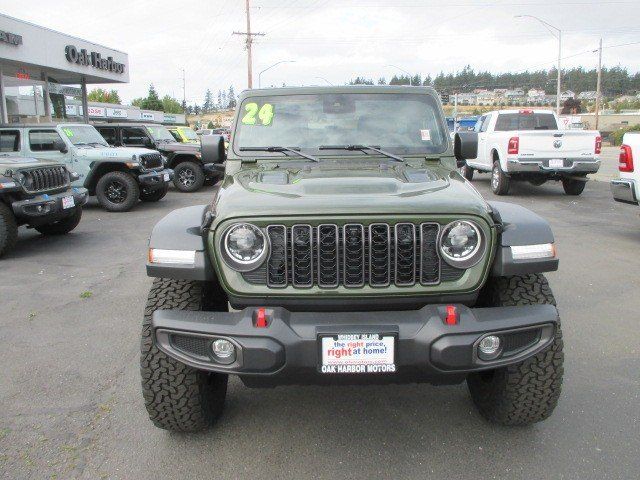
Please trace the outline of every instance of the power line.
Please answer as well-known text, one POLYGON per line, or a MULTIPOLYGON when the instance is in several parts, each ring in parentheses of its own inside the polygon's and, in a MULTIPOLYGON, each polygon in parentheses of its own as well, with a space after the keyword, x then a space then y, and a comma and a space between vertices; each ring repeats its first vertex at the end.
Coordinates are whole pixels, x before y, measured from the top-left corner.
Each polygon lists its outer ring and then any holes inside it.
POLYGON ((246 36, 246 45, 248 64, 248 88, 251 89, 252 87, 252 49, 253 37, 258 36, 263 36, 266 34, 261 32, 255 33, 251 33, 250 14, 250 0, 246 0, 246 26, 247 24, 246 32, 238 32, 234 31, 232 35, 242 35, 246 36))

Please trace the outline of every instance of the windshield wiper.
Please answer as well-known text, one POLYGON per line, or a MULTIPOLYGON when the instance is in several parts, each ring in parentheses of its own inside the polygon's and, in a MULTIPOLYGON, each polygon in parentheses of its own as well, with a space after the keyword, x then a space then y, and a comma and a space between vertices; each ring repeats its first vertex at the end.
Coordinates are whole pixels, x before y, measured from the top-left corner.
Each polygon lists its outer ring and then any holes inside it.
POLYGON ((267 147, 240 147, 239 150, 242 151, 252 151, 277 152, 281 152, 286 154, 286 152, 291 152, 315 162, 319 162, 319 159, 310 155, 301 152, 299 147, 292 147, 272 146, 267 147))
POLYGON ((399 162, 403 162, 406 160, 401 157, 382 150, 377 146, 363 145, 323 145, 319 146, 319 150, 336 150, 359 151, 371 150, 399 162))

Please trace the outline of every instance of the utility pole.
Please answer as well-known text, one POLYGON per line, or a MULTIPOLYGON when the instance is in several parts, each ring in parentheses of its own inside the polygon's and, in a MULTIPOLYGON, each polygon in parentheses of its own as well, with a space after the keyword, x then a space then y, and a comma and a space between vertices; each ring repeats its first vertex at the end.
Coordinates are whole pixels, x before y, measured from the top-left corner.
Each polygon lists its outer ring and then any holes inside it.
POLYGON ((246 8, 247 32, 233 32, 234 35, 246 35, 246 47, 248 58, 248 88, 251 89, 252 87, 252 45, 254 36, 264 36, 265 33, 251 33, 250 16, 250 0, 246 0, 246 8))
POLYGON ((599 42, 599 46, 598 53, 599 51, 598 59, 597 82, 596 93, 595 116, 595 129, 598 130, 599 122, 599 114, 601 94, 601 84, 602 62, 602 37, 599 42))
POLYGON ((185 70, 186 69, 182 68, 183 92, 183 108, 185 114, 186 112, 186 85, 185 70))

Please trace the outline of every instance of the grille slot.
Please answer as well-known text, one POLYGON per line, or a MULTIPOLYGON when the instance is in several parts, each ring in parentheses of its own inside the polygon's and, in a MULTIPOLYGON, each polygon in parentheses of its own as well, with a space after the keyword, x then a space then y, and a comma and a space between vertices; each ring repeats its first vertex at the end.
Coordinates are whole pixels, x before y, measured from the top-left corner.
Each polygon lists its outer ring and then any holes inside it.
POLYGON ((297 287, 309 287, 313 286, 313 259, 312 240, 313 242, 312 227, 309 225, 294 225, 291 230, 292 260, 292 277, 293 285, 297 287))
POLYGON ((396 263, 395 270, 395 284, 401 286, 410 286, 415 284, 416 254, 416 238, 415 225, 410 223, 400 223, 395 225, 395 259, 396 263))
POLYGON ((380 287, 389 286, 391 279, 391 238, 389 225, 379 223, 369 225, 369 284, 372 286, 380 287))
POLYGON ((41 192, 58 189, 67 186, 68 182, 68 177, 67 172, 64 166, 58 166, 54 167, 47 167, 20 171, 24 176, 23 185, 26 190, 32 193, 41 192))
POLYGON ((286 233, 286 227, 282 225, 272 225, 267 228, 267 233, 269 237, 271 246, 271 252, 267 264, 267 284, 271 287, 286 287, 288 280, 288 270, 286 233))
POLYGON ((339 257, 338 249, 339 245, 339 230, 337 225, 331 225, 325 224, 318 226, 317 244, 318 258, 317 256, 318 272, 318 286, 328 288, 337 287, 339 283, 340 268, 338 259, 339 257))
POLYGON ((365 239, 364 226, 360 224, 348 224, 343 226, 343 245, 344 277, 343 282, 346 287, 360 287, 364 285, 365 273, 365 239))
POLYGON ((441 274, 440 269, 440 259, 438 251, 438 242, 440 225, 436 223, 423 223, 420 227, 420 246, 421 250, 420 261, 420 282, 426 285, 430 285, 439 283, 441 274))

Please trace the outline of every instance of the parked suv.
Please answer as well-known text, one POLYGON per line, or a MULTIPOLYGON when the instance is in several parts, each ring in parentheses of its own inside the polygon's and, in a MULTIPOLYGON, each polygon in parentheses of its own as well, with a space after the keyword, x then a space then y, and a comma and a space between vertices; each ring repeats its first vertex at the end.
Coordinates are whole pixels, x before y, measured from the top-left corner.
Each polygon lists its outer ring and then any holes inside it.
POLYGON ((109 211, 119 212, 128 211, 140 200, 147 202, 155 202, 164 197, 173 174, 170 169, 165 169, 161 155, 157 152, 144 148, 111 148, 93 126, 84 124, 64 124, 0 125, 0 155, 32 157, 65 164, 69 169, 78 173, 79 177, 73 181, 73 186, 85 187, 91 195, 95 195, 102 206, 109 211))
POLYGON ((136 124, 132 123, 122 124, 108 123, 110 124, 99 124, 95 126, 109 144, 115 146, 130 146, 151 148, 160 152, 166 159, 166 166, 174 170, 174 184, 177 189, 184 192, 193 192, 199 190, 208 179, 211 183, 220 176, 219 170, 212 160, 208 147, 212 142, 203 141, 202 145, 178 143, 166 127, 162 125, 152 124, 136 124))
POLYGON ((451 143, 438 94, 429 87, 359 86, 248 90, 241 95, 223 181, 209 204, 174 210, 157 224, 150 237, 147 274, 155 278, 149 294, 142 331, 141 375, 144 399, 150 419, 160 428, 191 431, 208 427, 223 412, 228 376, 236 375, 249 387, 300 384, 432 382, 439 385, 467 382, 473 402, 488 420, 507 425, 525 425, 548 418, 558 402, 563 374, 562 332, 554 297, 543 273, 558 269, 554 238, 547 221, 519 205, 487 201, 456 170, 477 153, 477 133, 459 133, 451 143))
MULTIPOLYGON (((87 188, 72 187, 71 183, 78 178, 77 173, 68 171, 67 167, 54 162, 22 157, 0 156, 0 257, 12 249, 17 241, 19 225, 26 225, 45 235, 57 235, 69 233, 78 225, 82 216, 82 206, 87 202, 88 196, 87 188)), ((6 136, 0 136, 0 149, 4 152, 6 136)))

